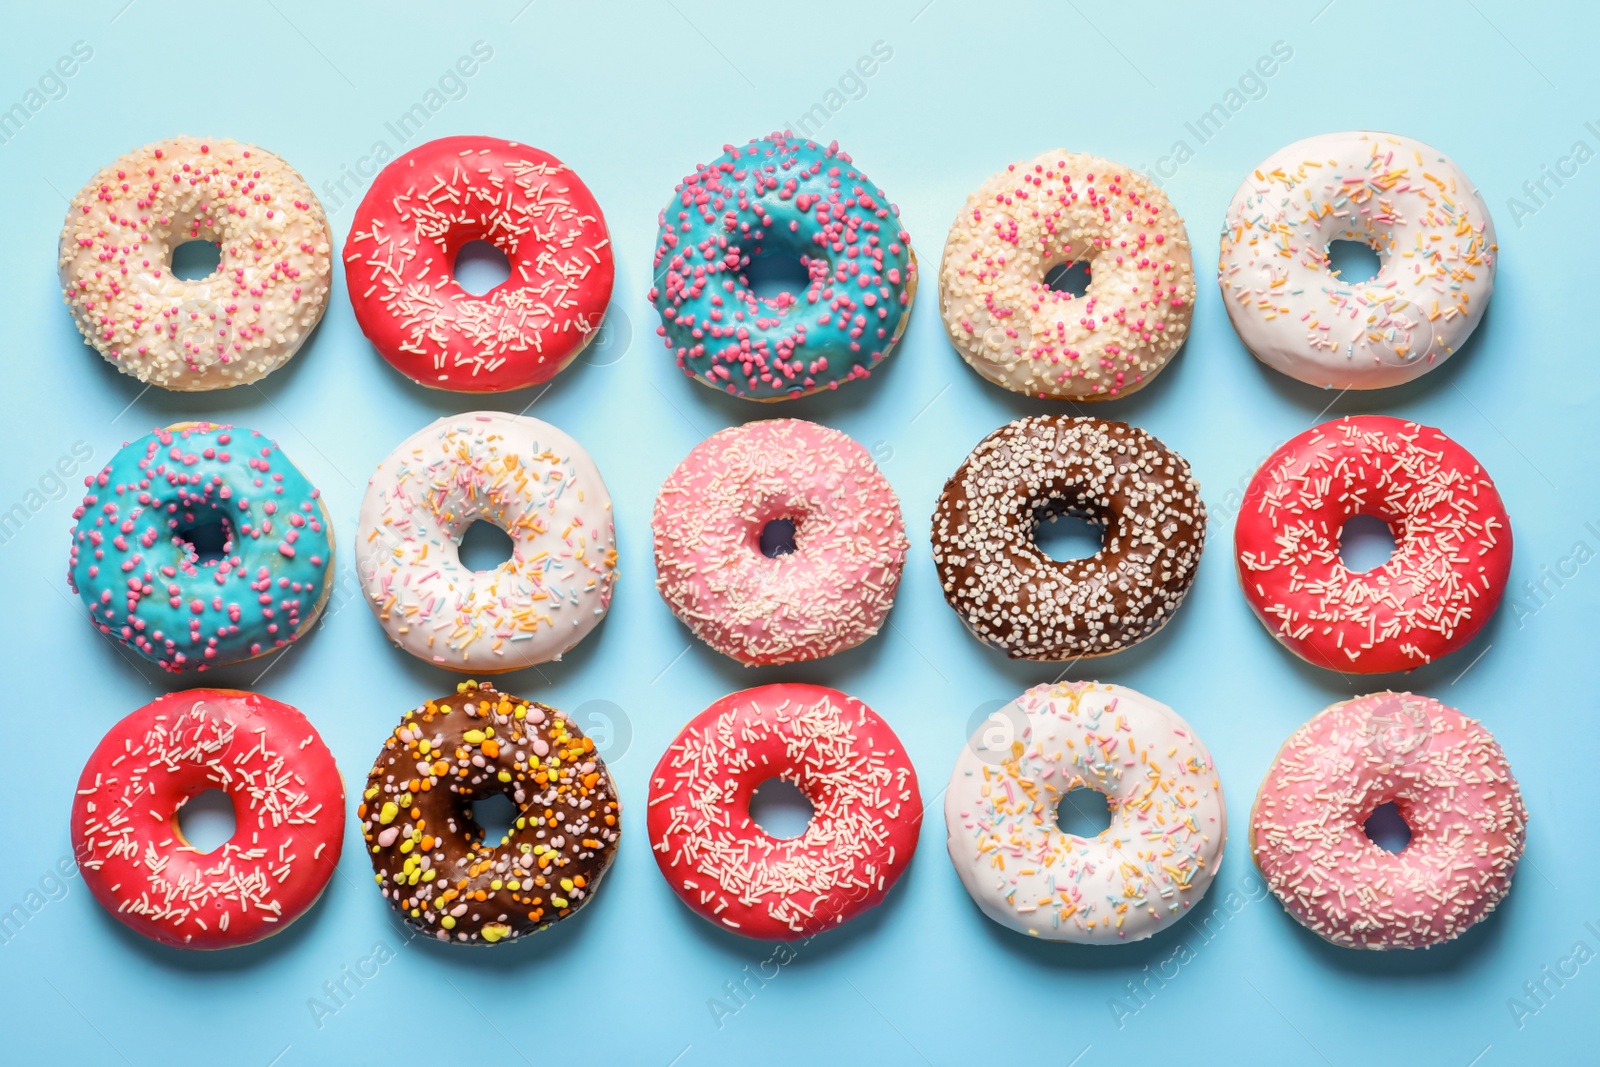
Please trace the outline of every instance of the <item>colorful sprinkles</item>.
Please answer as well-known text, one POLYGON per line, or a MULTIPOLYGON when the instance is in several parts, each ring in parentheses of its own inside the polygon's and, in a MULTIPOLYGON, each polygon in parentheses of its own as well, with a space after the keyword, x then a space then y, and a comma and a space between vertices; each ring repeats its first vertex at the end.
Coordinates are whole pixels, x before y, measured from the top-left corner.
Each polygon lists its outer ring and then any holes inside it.
POLYGON ((458 684, 455 695, 432 700, 404 715, 374 765, 357 811, 380 890, 410 925, 439 940, 456 944, 490 945, 530 935, 572 915, 591 900, 614 857, 620 833, 620 803, 611 777, 593 742, 558 709, 497 692, 490 684, 468 680, 458 684), (471 815, 471 803, 497 793, 511 797, 518 817, 502 841, 489 841, 471 815))
POLYGON ((1227 830, 1223 793, 1210 753, 1188 725, 1167 706, 1122 686, 1080 682, 1037 685, 997 715, 1021 724, 1013 736, 999 738, 980 728, 958 758, 945 799, 949 855, 970 895, 988 917, 1010 929, 1047 940, 1108 945, 1147 938, 1174 925, 1202 898, 1220 867, 1227 830), (1066 794, 1081 787, 1105 794, 1112 814, 1109 827, 1092 840, 1067 834, 1057 827, 1057 805, 1066 794))
POLYGON ((1476 328, 1492 295, 1498 249, 1487 205, 1457 165, 1437 150, 1412 138, 1358 131, 1318 136, 1290 144, 1263 161, 1241 185, 1226 213, 1217 278, 1227 311, 1243 343, 1261 361, 1301 381, 1327 389, 1378 388, 1406 382, 1432 369, 1459 349, 1476 328), (1329 267, 1330 245, 1337 241, 1359 242, 1376 250, 1383 266, 1369 281, 1346 280, 1329 267))

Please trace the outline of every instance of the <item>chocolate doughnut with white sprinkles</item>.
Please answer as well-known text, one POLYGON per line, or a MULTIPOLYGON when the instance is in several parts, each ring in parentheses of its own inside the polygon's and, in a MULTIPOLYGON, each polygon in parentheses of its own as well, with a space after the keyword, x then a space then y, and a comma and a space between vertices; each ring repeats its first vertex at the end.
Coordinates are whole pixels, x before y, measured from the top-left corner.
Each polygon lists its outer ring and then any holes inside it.
POLYGON ((614 784, 592 741, 557 709, 496 691, 490 684, 469 680, 458 685, 455 695, 430 701, 406 714, 374 764, 358 812, 380 890, 411 926, 444 942, 479 945, 510 941, 539 931, 575 913, 591 899, 616 853, 620 830, 620 805, 614 784), (519 811, 510 831, 499 842, 490 842, 471 814, 472 802, 497 794, 509 795, 519 811))
POLYGON ((1205 539, 1206 511, 1187 461, 1145 431, 1123 423, 1085 417, 1043 416, 1016 420, 984 438, 947 483, 933 516, 932 549, 946 598, 975 636, 1015 659, 1061 661, 1117 653, 1152 635, 1172 617, 1193 581, 1205 539), (1104 526, 1103 549, 1089 558, 1059 561, 1046 557, 1034 537, 1039 522, 1065 514, 1078 515, 1104 526))

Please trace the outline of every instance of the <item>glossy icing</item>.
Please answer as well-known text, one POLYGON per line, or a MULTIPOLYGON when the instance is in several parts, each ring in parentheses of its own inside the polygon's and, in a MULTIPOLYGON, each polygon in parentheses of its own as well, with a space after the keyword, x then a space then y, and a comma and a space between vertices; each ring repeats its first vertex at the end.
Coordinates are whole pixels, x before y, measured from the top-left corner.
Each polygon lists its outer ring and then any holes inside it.
POLYGON ((121 720, 100 741, 83 770, 73 802, 71 831, 79 867, 92 894, 113 917, 141 935, 181 948, 220 949, 251 943, 283 930, 313 905, 334 873, 341 853, 345 817, 343 784, 333 758, 317 732, 297 709, 257 694, 233 690, 196 689, 164 695, 121 720), (182 837, 177 814, 190 799, 213 788, 225 792, 233 802, 237 829, 229 840, 210 852, 200 853, 182 837))
POLYGON ((947 334, 966 362, 991 382, 1029 396, 1075 400, 1098 400, 1128 395, 1149 383, 1177 353, 1188 333, 1196 292, 1190 244, 1182 219, 1157 184, 1135 170, 1093 155, 1056 151, 1007 167, 973 192, 949 229, 940 274, 940 302, 947 334), (1054 267, 1081 262, 1090 266, 1089 286, 1081 298, 1052 289, 1044 280, 1054 267))
POLYGON ((1441 431, 1386 415, 1348 416, 1307 430, 1281 446, 1253 476, 1235 524, 1235 544, 1240 584, 1256 615, 1281 643, 1311 664, 1346 673, 1368 674, 1411 669, 1458 650, 1480 631, 1499 605, 1508 580, 1512 554, 1510 519, 1492 480, 1471 454, 1441 431), (1348 519, 1360 513, 1387 521, 1397 544, 1388 562, 1367 572, 1350 572, 1340 557, 1340 534, 1348 519))
POLYGON ((410 926, 442 942, 469 945, 508 943, 574 915, 593 898, 618 849, 621 809, 614 783, 593 742, 562 712, 470 680, 460 683, 455 692, 408 711, 389 737, 373 766, 357 813, 380 891, 410 926), (498 794, 510 797, 519 814, 503 840, 490 840, 472 816, 472 802, 498 794))
POLYGON ((915 849, 923 810, 914 769, 898 737, 885 721, 863 703, 840 692, 815 685, 777 683, 731 694, 712 704, 683 728, 656 766, 650 783, 648 825, 656 861, 669 885, 692 910, 720 928, 752 938, 792 940, 839 926, 879 903, 909 863, 915 849), (814 814, 804 834, 782 840, 766 834, 750 817, 750 798, 758 786, 775 777, 794 783, 813 805, 814 814))
POLYGON ((169 671, 201 670, 249 659, 289 644, 312 627, 327 600, 334 538, 320 494, 274 443, 255 430, 202 422, 179 423, 126 444, 98 474, 85 478, 86 494, 76 511, 67 581, 84 602, 97 629, 169 671), (228 535, 220 559, 202 560, 187 539, 192 529, 221 522, 228 535))
POLYGON ((617 557, 611 500, 594 462, 579 444, 557 428, 534 418, 486 411, 443 417, 404 440, 380 465, 371 478, 361 507, 357 548, 359 574, 374 613, 392 640, 414 656, 447 669, 489 673, 513 670, 560 658, 597 626, 610 606, 617 557), (512 557, 491 571, 467 570, 459 558, 460 537, 478 519, 502 528, 513 540, 512 557))
POLYGON ((1417 140, 1369 130, 1308 137, 1273 153, 1243 181, 1230 204, 1223 227, 1217 280, 1229 315, 1243 343, 1262 362, 1305 383, 1333 389, 1370 389, 1400 384, 1427 372, 1460 349, 1480 321, 1492 294, 1498 251, 1489 209, 1473 184, 1449 157, 1417 140), (1376 276, 1364 282, 1345 281, 1329 271, 1328 246, 1336 240, 1360 241, 1378 252, 1382 265, 1376 276))
POLYGON ((427 142, 399 156, 381 170, 356 211, 343 253, 350 298, 360 327, 386 361, 412 380, 430 388, 473 393, 500 392, 547 382, 575 359, 599 329, 613 290, 614 264, 609 235, 601 209, 586 185, 560 159, 530 146, 490 137, 454 136, 427 142), (473 240, 490 241, 510 261, 510 279, 483 295, 471 295, 455 278, 456 254, 473 240))
POLYGON ((750 666, 816 659, 854 647, 876 634, 893 603, 908 546, 898 500, 866 449, 841 432, 801 419, 759 421, 723 430, 700 442, 670 475, 657 498, 653 519, 658 590, 678 619, 714 649, 750 666), (788 518, 794 525, 794 552, 769 559, 761 550, 761 533, 769 522, 788 518))
POLYGON ((932 519, 932 553, 946 600, 976 637, 1015 659, 1058 661, 1116 653, 1154 634, 1172 618, 1193 583, 1205 541, 1206 511, 1188 462, 1150 434, 1128 424, 1088 417, 1038 416, 1008 423, 981 441, 945 485, 932 519), (1054 560, 1041 551, 1034 534, 1039 523, 1058 514, 1076 514, 1104 527, 1101 551, 1084 559, 1054 560))
POLYGON ((682 181, 661 216, 650 299, 662 317, 659 333, 685 373, 712 387, 749 399, 769 401, 804 395, 867 376, 888 355, 907 323, 916 285, 915 260, 894 204, 837 148, 776 133, 741 146, 726 146, 723 154, 682 181), (752 260, 765 256, 798 259, 810 275, 806 293, 760 299, 750 291, 747 273, 752 260))
POLYGON ((1425 948, 1454 939, 1488 915, 1507 893, 1526 842, 1527 811, 1502 749, 1484 726, 1433 699, 1408 693, 1381 692, 1331 705, 1296 731, 1282 747, 1262 783, 1251 816, 1251 849, 1268 885, 1296 920, 1336 946, 1368 949, 1425 948), (1405 850, 1391 854, 1368 838, 1362 827, 1377 807, 1392 802, 1411 831, 1405 850))
POLYGON ((217 389, 257 381, 292 358, 325 311, 330 286, 332 236, 322 207, 303 178, 282 159, 259 148, 229 140, 180 136, 136 149, 102 169, 72 200, 60 238, 58 272, 65 300, 86 340, 125 375, 178 392, 217 389), (221 254, 217 271, 204 279, 182 280, 171 274, 172 250, 191 239, 215 242, 221 254))
POLYGON ((1221 784, 1209 752, 1188 724, 1168 707, 1126 687, 1086 682, 1034 686, 997 715, 1021 725, 1013 735, 979 729, 960 753, 944 798, 949 854, 962 883, 985 915, 1009 929, 1041 939, 1089 944, 1116 944, 1144 939, 1176 925, 1204 895, 1219 869, 1228 830, 1221 784), (1060 798, 1080 786, 1105 794, 1111 811, 1109 827, 1091 840, 1065 833, 1056 824, 1060 798))

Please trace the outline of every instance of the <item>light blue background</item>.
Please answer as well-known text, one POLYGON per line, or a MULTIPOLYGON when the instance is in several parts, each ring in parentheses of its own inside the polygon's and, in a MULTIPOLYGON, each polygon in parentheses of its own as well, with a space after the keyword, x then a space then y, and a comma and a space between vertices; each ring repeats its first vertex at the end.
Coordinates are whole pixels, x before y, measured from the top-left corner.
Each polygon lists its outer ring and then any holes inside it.
MULTIPOLYGON (((1520 221, 1507 202, 1581 140, 1600 149, 1595 11, 1587 6, 1490 0, 1363 13, 1352 0, 1178 5, 886 3, 557 5, 354 5, 278 0, 249 5, 103 1, 80 5, 8 4, 0 19, 0 108, 11 106, 79 39, 94 55, 0 150, 0 278, 7 349, 0 511, 19 501, 81 439, 101 466, 124 440, 183 417, 237 421, 270 433, 326 494, 345 550, 368 473, 399 440, 439 415, 491 404, 559 424, 593 452, 615 496, 623 575, 609 620, 564 663, 507 678, 514 691, 570 709, 613 710, 612 761, 628 809, 620 857, 596 903, 575 920, 518 946, 476 953, 408 943, 372 885, 353 820, 339 876, 311 915, 264 945, 210 956, 169 951, 123 931, 73 877, 56 884, 76 776, 106 727, 175 682, 131 664, 85 623, 63 580, 78 474, 0 549, 0 642, 9 671, 0 911, 54 890, 0 950, 6 1062, 369 1063, 443 1053, 463 1062, 569 1061, 576 1042, 604 1063, 813 1062, 1119 1064, 1148 1061, 1504 1064, 1593 1059, 1600 963, 1579 967, 1520 1028, 1507 1002, 1585 943, 1600 951, 1594 808, 1597 566, 1578 564, 1600 546, 1595 484, 1594 235, 1600 231, 1600 163, 1587 163, 1520 221), (1010 663, 972 641, 942 602, 927 547, 928 517, 944 479, 983 435, 1016 415, 1065 409, 998 391, 961 364, 941 331, 933 284, 944 232, 968 191, 1005 164, 1060 146, 1151 167, 1182 137, 1194 155, 1164 182, 1188 224, 1202 286, 1193 330, 1182 356, 1145 392, 1095 411, 1142 425, 1191 459, 1212 510, 1211 543, 1190 599, 1169 628, 1133 651, 1068 672, 1133 686, 1173 705, 1197 727, 1221 768, 1235 833, 1206 907, 1211 935, 1189 925, 1146 943, 1100 951, 1022 941, 980 917, 946 859, 940 792, 975 713, 1055 675, 1057 667, 1010 663), (59 299, 53 263, 66 197, 122 151, 181 131, 255 142, 287 157, 325 198, 341 246, 356 198, 327 192, 409 106, 480 39, 494 55, 427 123, 422 136, 485 132, 554 151, 589 183, 608 214, 619 267, 610 338, 546 391, 475 400, 417 389, 383 364, 358 333, 339 274, 322 328, 290 366, 255 387, 191 396, 142 391, 82 344, 59 299), (794 122, 881 39, 894 54, 823 126, 897 202, 924 265, 924 287, 903 346, 870 382, 775 409, 721 397, 679 375, 657 340, 646 294, 657 214, 679 178, 722 147, 794 122), (1236 342, 1211 279, 1222 212, 1241 175, 1277 147, 1313 133, 1363 127, 1402 131, 1448 151, 1480 185, 1498 224, 1503 257, 1490 313, 1465 353, 1409 386, 1337 399, 1261 368, 1236 342), (695 919, 660 879, 642 831, 648 771, 682 722, 729 689, 787 679, 823 682, 861 697, 891 721, 913 755, 930 808, 916 861, 882 909, 804 949, 718 1027, 708 1004, 772 953, 695 919), (1477 455, 1500 484, 1516 530, 1513 600, 1469 649, 1406 679, 1348 680, 1297 663, 1253 620, 1235 584, 1229 543, 1237 493, 1269 450, 1319 419, 1329 414, 1382 411, 1441 426, 1477 455), (1527 854, 1508 902, 1458 943, 1427 953, 1380 955, 1334 950, 1300 929, 1252 880, 1244 833, 1254 791, 1282 739, 1325 704, 1388 683, 1429 693, 1486 721, 1506 749, 1532 812, 1527 854), (889 627, 861 649, 809 666, 746 671, 690 640, 653 591, 648 518, 659 483, 697 440, 730 423, 783 414, 823 420, 872 447, 903 501, 913 548, 889 627), (1207 143, 1184 129, 1280 39, 1294 55, 1207 143), (391 958, 319 1026, 309 1002, 381 946, 391 958), (1120 1021, 1108 1003, 1150 967, 1168 979, 1120 1021), (1564 569, 1540 605, 1523 587, 1564 569)), ((347 551, 335 610, 255 684, 311 716, 354 784, 398 714, 455 681, 391 648, 358 599, 347 551)), ((209 673, 207 683, 252 686, 266 663, 209 673)))

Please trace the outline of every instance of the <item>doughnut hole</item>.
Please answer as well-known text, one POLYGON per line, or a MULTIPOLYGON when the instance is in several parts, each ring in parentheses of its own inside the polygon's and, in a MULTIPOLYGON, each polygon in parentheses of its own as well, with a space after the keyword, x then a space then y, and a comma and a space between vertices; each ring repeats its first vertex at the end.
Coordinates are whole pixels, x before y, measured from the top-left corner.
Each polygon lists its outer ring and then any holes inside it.
POLYGON ((1365 573, 1383 566, 1392 558, 1397 546, 1397 537, 1391 525, 1382 518, 1358 513, 1346 521, 1339 534, 1339 553, 1342 564, 1352 573, 1365 573))
POLYGON ((473 523, 463 532, 458 544, 458 551, 463 567, 476 572, 492 571, 511 559, 514 547, 511 538, 504 530, 490 522, 480 520, 473 523))
POLYGON ((509 836, 520 813, 511 797, 505 794, 497 793, 474 800, 470 807, 470 819, 482 832, 483 840, 492 844, 501 843, 509 836))
POLYGON ((1401 853, 1408 847, 1412 836, 1411 829, 1395 803, 1387 802, 1377 806, 1364 822, 1362 828, 1365 835, 1376 846, 1386 852, 1393 854, 1401 853))
POLYGON ((214 512, 198 515, 186 514, 174 529, 173 536, 193 562, 203 565, 215 564, 231 555, 234 540, 232 525, 224 514, 214 512))
POLYGON ((752 794, 749 803, 750 819, 768 836, 781 840, 797 838, 806 832, 815 813, 815 807, 795 783, 781 778, 771 778, 759 784, 752 794))
POLYGON ((1094 839, 1109 828, 1111 820, 1111 808, 1109 798, 1104 794, 1091 788, 1080 786, 1072 789, 1061 796, 1056 807, 1056 826, 1064 834, 1085 839, 1094 839))
POLYGON ((175 830, 182 843, 203 854, 213 852, 232 838, 237 830, 237 816, 232 798, 220 789, 211 788, 199 793, 180 804, 174 816, 175 830))
POLYGON ((774 251, 759 252, 751 257, 743 276, 744 286, 755 299, 770 306, 783 309, 803 301, 811 286, 810 258, 805 256, 774 251))
POLYGON ((198 238, 182 242, 172 250, 169 268, 173 277, 185 281, 196 281, 208 278, 219 271, 221 250, 217 242, 198 238))
POLYGON ((1358 284, 1370 281, 1382 270, 1382 258, 1374 248, 1361 240, 1339 239, 1330 242, 1327 248, 1328 269, 1342 282, 1348 284, 1358 284))
POLYGON ((474 296, 484 296, 511 279, 510 261, 504 251, 488 240, 469 240, 457 251, 452 270, 456 281, 465 291, 474 296))
POLYGON ((779 517, 769 521, 761 528, 759 536, 759 547, 762 554, 769 558, 775 558, 794 553, 796 549, 797 524, 793 518, 779 517))
POLYGON ((1104 549, 1105 527, 1101 521, 1083 510, 1067 506, 1041 508, 1034 517, 1033 539, 1040 552, 1051 560, 1062 562, 1093 557, 1104 549))
POLYGON ((1046 271, 1043 281, 1045 286, 1055 292, 1071 298, 1082 298, 1087 294, 1092 278, 1092 273, 1089 261, 1081 259, 1057 264, 1046 271))

